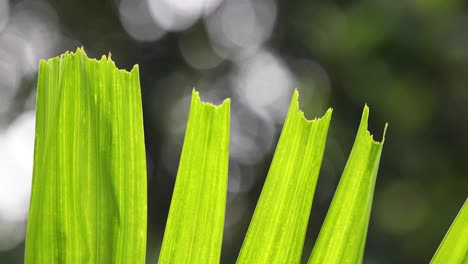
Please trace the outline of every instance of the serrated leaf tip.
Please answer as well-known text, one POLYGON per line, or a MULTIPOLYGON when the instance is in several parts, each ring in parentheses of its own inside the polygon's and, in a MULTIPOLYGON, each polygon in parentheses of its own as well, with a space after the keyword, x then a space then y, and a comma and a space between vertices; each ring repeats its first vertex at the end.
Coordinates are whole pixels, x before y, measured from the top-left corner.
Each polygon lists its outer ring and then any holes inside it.
POLYGON ((333 110, 332 108, 327 109, 327 110, 323 116, 319 118, 308 119, 305 117, 305 113, 300 109, 299 98, 299 93, 297 89, 295 87, 291 102, 291 107, 295 107, 293 108, 301 115, 304 120, 305 121, 310 123, 312 122, 319 121, 323 119, 330 119, 332 114, 333 110))
POLYGON ((229 107, 230 105, 230 98, 228 98, 224 99, 222 103, 218 105, 212 104, 214 103, 202 101, 199 93, 194 87, 192 90, 192 101, 194 101, 200 104, 216 108, 216 109, 220 108, 229 107))
POLYGON ((51 61, 61 60, 72 57, 82 57, 82 59, 102 63, 110 63, 114 68, 120 72, 124 72, 130 74, 138 74, 139 70, 138 66, 139 65, 135 64, 130 71, 128 71, 124 69, 119 69, 111 58, 110 52, 109 51, 109 56, 103 55, 99 60, 94 58, 89 58, 83 47, 78 47, 75 52, 73 52, 67 51, 59 56, 51 58, 47 60, 42 60, 40 61, 40 65, 44 63, 53 62, 51 61))
POLYGON ((369 130, 368 129, 368 120, 370 112, 369 106, 365 103, 363 111, 359 128, 360 129, 366 130, 366 133, 370 138, 373 142, 374 144, 378 144, 382 145, 384 143, 385 139, 386 131, 387 131, 388 123, 385 124, 383 133, 382 140, 380 141, 374 140, 373 136, 369 130))

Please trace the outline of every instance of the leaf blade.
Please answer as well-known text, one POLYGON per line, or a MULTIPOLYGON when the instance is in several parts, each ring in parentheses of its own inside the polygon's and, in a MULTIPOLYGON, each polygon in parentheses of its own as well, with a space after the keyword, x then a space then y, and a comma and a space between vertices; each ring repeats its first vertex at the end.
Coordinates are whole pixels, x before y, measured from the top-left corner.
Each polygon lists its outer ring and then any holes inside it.
POLYGON ((146 169, 141 100, 138 69, 137 65, 130 73, 117 69, 112 61, 104 57, 99 61, 88 58, 83 49, 78 49, 76 53, 66 54, 48 61, 41 61, 39 73, 37 97, 36 139, 35 146, 33 181, 26 242, 25 263, 100 263, 110 261, 117 263, 142 263, 145 258, 146 236, 146 169))
POLYGON ((320 120, 307 121, 299 107, 298 98, 299 94, 296 89, 293 96, 285 123, 274 156, 270 169, 238 258, 236 263, 299 263, 301 256, 304 239, 319 171, 324 152, 329 123, 331 118, 332 111, 330 108, 320 120))
POLYGON ((456 217, 432 259, 430 263, 438 264, 439 263, 468 263, 468 199, 467 199, 456 217))
MULTIPOLYGON (((380 143, 374 141, 367 129, 369 110, 367 106, 365 106, 355 141, 351 153, 347 162, 335 194, 315 245, 308 261, 309 264, 322 263, 362 263, 368 224, 372 203, 374 189, 384 140, 380 143)), ((386 129, 387 125, 384 130, 384 138, 386 129)))
POLYGON ((219 263, 220 258, 227 190, 228 156, 229 138, 230 100, 227 99, 218 107, 202 102, 197 91, 193 90, 190 110, 181 158, 178 171, 159 259, 159 263, 219 263))

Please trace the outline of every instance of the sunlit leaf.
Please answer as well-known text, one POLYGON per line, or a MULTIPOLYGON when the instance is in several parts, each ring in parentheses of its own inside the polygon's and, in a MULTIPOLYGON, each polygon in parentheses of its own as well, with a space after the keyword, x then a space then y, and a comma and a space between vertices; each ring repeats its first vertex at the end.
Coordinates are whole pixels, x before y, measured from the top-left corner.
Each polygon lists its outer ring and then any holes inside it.
POLYGON ((220 262, 221 245, 223 233, 227 187, 228 165, 229 131, 230 127, 230 99, 225 100, 222 105, 218 107, 201 102, 198 92, 193 91, 191 104, 183 148, 165 231, 163 242, 159 259, 159 263, 194 263, 207 264, 220 262))
POLYGON ((436 264, 454 263, 455 264, 468 264, 468 198, 464 204, 451 226, 439 247, 432 260, 431 263, 436 264))
POLYGON ((138 67, 134 67, 130 73, 116 68, 114 62, 104 56, 100 61, 89 59, 81 48, 74 54, 66 54, 48 61, 41 61, 38 80, 36 131, 33 184, 27 230, 25 262, 50 264, 59 263, 144 263, 145 258, 147 209, 146 194, 146 165, 138 67))
MULTIPOLYGON (((325 263, 329 264, 358 263, 362 263, 369 219, 371 210, 374 190, 380 159, 383 143, 375 142, 367 129, 369 110, 366 105, 363 112, 361 121, 353 147, 332 202, 309 260, 309 264, 318 264, 325 263)), ((386 126, 385 125, 384 134, 385 135, 386 126)))
POLYGON ((298 92, 295 90, 289 110, 269 172, 257 205, 239 256, 236 263, 253 263, 257 264, 268 263, 299 263, 301 258, 302 250, 316 184, 324 152, 328 129, 332 113, 331 108, 321 119, 310 121, 305 120, 303 112, 299 110, 298 97, 298 92))

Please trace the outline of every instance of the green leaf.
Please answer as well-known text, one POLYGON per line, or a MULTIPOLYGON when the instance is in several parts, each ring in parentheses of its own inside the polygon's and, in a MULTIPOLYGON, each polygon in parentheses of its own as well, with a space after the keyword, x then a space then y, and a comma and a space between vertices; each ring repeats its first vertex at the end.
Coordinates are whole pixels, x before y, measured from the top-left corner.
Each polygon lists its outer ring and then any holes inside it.
POLYGON ((447 263, 462 264, 460 263, 467 264, 468 262, 468 198, 464 204, 451 226, 430 263, 437 264, 443 264, 447 263))
POLYGON ((194 90, 192 96, 191 104, 182 153, 177 175, 175 186, 159 259, 159 263, 198 263, 202 264, 219 263, 220 259, 227 191, 229 134, 230 124, 230 99, 225 100, 219 107, 201 102, 198 92, 194 90))
POLYGON ((145 259, 147 207, 146 198, 146 164, 138 67, 134 67, 130 73, 117 69, 110 58, 103 57, 100 61, 89 59, 82 49, 78 49, 74 55, 68 53, 48 61, 41 61, 38 80, 36 130, 33 181, 26 242, 25 263, 143 263, 145 259))
POLYGON ((289 110, 269 172, 258 202, 238 259, 237 263, 300 263, 303 245, 316 184, 324 152, 328 129, 332 113, 330 108, 321 120, 306 121, 303 112, 299 110, 298 93, 295 90, 289 110))
MULTIPOLYGON (((383 143, 375 142, 367 129, 369 110, 365 105, 361 121, 353 147, 337 189, 309 260, 308 264, 323 263, 331 264, 354 263, 362 263, 369 219, 370 215, 374 190, 379 164, 383 143)), ((384 130, 384 137, 386 129, 387 124, 384 130)))

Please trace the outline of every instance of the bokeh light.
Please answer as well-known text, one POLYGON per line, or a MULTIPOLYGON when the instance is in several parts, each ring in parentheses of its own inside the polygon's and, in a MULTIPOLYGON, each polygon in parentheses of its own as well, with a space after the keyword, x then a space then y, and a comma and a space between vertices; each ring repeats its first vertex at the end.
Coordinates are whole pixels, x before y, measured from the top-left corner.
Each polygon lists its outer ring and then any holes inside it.
POLYGON ((123 0, 120 3, 119 8, 120 20, 124 28, 128 34, 136 40, 145 42, 150 41, 154 41, 159 39, 165 34, 165 30, 160 27, 154 20, 149 10, 149 6, 148 1, 144 0, 141 1, 123 0))
POLYGON ((29 205, 30 191, 32 176, 32 167, 34 140, 35 112, 28 112, 23 114, 12 123, 7 130, 0 131, 0 250, 6 250, 14 247, 24 239, 25 224, 27 217, 29 205))
POLYGON ((287 66, 275 55, 267 51, 261 51, 250 57, 237 63, 237 67, 235 81, 235 86, 240 97, 244 101, 257 113, 272 118, 278 123, 284 121, 290 100, 289 96, 292 92, 296 84, 295 78, 287 66))
POLYGON ((206 25, 214 48, 220 56, 229 58, 235 60, 255 53, 271 35, 276 17, 276 3, 271 0, 249 1, 251 0, 226 0, 213 14, 206 19, 206 25))
POLYGON ((118 67, 129 69, 135 64, 140 65, 148 171, 148 260, 156 261, 162 237, 183 142, 192 89, 196 87, 203 99, 218 104, 226 97, 231 97, 231 120, 230 163, 222 263, 234 263, 270 165, 294 88, 300 91, 300 106, 308 119, 322 116, 328 107, 334 108, 325 154, 318 182, 304 250, 305 255, 309 254, 326 213, 353 142, 363 105, 367 102, 371 106, 370 125, 371 133, 379 135, 385 121, 390 123, 379 171, 364 263, 423 263, 430 259, 466 196, 467 177, 466 148, 468 144, 468 107, 468 36, 468 7, 460 1, 339 1, 316 2, 303 0, 287 1, 265 0, 129 0, 95 1, 0 0, 0 263, 22 263, 32 169, 36 75, 40 61, 83 46, 90 56, 99 57, 110 52, 118 67))

